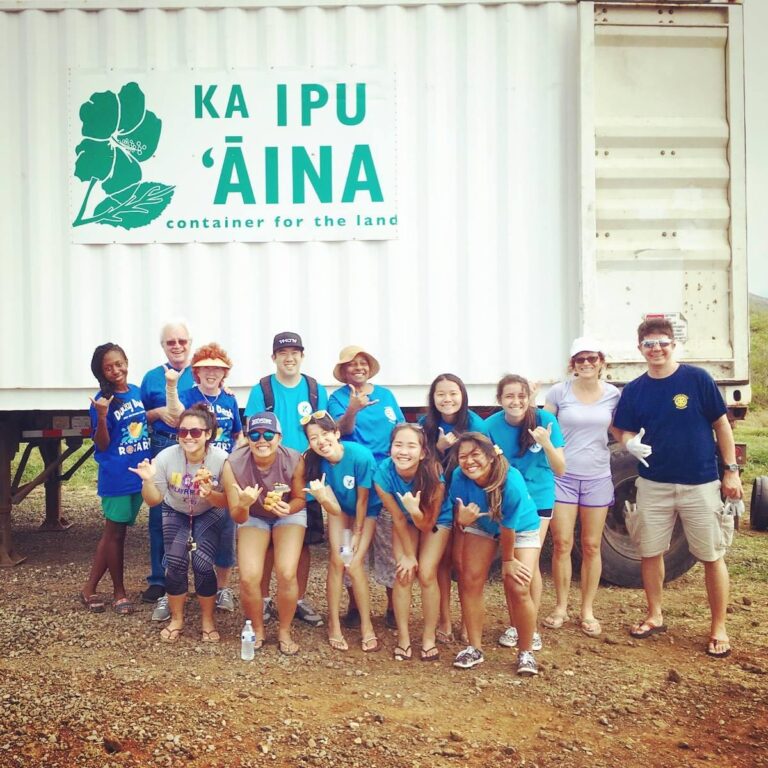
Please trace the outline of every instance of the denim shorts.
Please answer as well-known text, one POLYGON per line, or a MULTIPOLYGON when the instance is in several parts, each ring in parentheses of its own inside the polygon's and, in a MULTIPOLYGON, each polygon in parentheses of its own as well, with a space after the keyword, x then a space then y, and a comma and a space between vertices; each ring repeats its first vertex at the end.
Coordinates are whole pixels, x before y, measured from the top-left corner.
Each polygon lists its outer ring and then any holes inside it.
MULTIPOLYGON (((515 532, 515 542, 514 549, 531 548, 541 548, 541 544, 539 530, 537 530, 515 532)), ((464 532, 470 534, 494 540, 498 540, 501 532, 494 534, 489 530, 473 526, 465 527, 464 532)))
POLYGON ((307 528, 307 513, 305 508, 299 511, 285 517, 277 517, 269 519, 251 516, 245 522, 238 525, 238 528, 254 527, 263 530, 270 531, 274 528, 289 525, 295 525, 307 528))

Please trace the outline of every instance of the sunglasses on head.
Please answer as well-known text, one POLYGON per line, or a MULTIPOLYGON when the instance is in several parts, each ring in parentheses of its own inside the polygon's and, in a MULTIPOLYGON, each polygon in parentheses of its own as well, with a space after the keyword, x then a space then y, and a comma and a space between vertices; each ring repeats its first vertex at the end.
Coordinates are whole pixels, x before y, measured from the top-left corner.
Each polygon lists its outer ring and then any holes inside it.
POLYGON ((300 425, 304 426, 308 425, 311 421, 321 419, 325 417, 330 417, 329 411, 325 410, 319 410, 304 416, 300 420, 300 425))
POLYGON ((247 434, 249 440, 253 442, 258 442, 261 437, 267 442, 272 442, 275 437, 277 433, 273 431, 269 430, 257 431, 259 430, 254 430, 247 434))
POLYGON ((671 345, 673 341, 666 339, 656 339, 652 340, 646 339, 641 342, 641 346, 645 349, 652 349, 657 346, 663 349, 665 349, 671 345))
POLYGON ((178 436, 181 438, 185 438, 189 436, 194 439, 198 439, 204 434, 206 430, 201 428, 184 428, 182 427, 178 429, 178 436))
POLYGON ((573 358, 574 363, 580 365, 587 363, 594 365, 599 361, 599 355, 582 355, 573 358))

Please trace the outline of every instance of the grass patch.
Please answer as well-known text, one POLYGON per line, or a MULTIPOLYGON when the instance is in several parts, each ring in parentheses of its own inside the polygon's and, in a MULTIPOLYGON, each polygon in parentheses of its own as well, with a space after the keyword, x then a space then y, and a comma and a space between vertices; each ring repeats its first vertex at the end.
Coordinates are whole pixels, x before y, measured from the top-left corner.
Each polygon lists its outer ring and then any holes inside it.
MULTIPOLYGON (((66 484, 66 486, 76 488, 96 488, 98 468, 92 455, 86 461, 66 484)), ((19 485, 32 481, 43 469, 44 464, 38 450, 34 449, 31 453, 19 485)), ((63 475, 91 446, 93 442, 89 439, 83 440, 83 446, 70 457, 66 461, 60 471, 63 475)), ((14 477, 23 454, 23 449, 17 453, 12 463, 11 472, 14 477)))
POLYGON ((739 531, 734 538, 733 546, 726 557, 731 577, 735 579, 742 577, 747 578, 750 583, 755 582, 768 583, 768 547, 766 547, 766 535, 757 532, 739 531))
POLYGON ((754 310, 750 312, 750 327, 751 331, 750 348, 750 372, 752 395, 752 408, 759 410, 768 410, 768 311, 754 310))

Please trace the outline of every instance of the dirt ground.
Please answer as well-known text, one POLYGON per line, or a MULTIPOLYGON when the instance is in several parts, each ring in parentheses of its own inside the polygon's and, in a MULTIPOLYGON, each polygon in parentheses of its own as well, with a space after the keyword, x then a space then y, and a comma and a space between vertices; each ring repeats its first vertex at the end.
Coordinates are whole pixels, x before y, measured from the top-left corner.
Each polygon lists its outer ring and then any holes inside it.
MULTIPOLYGON (((450 663, 460 646, 443 647, 439 662, 393 662, 394 633, 383 627, 384 592, 374 586, 375 623, 385 649, 379 654, 362 654, 357 632, 347 632, 351 650, 345 654, 329 649, 324 628, 296 627, 301 655, 288 659, 277 652, 274 624, 268 628, 268 643, 251 664, 239 660, 240 613, 219 614, 222 644, 201 644, 197 606, 188 603, 186 633, 175 646, 159 642, 159 626, 150 622, 151 606, 137 602, 147 565, 146 512, 129 535, 125 581, 139 608, 132 616, 88 615, 76 599, 102 526, 95 495, 65 489, 64 514, 75 523, 66 533, 37 533, 44 504, 36 493, 14 512, 15 547, 29 557, 23 565, 0 571, 0 766, 94 766, 344 766, 348 768, 463 766, 624 766, 768 766, 768 557, 754 554, 768 547, 768 535, 742 531, 731 553, 733 576, 729 628, 735 652, 725 661, 706 657, 707 613, 700 565, 667 588, 665 617, 670 632, 640 642, 629 638, 626 627, 643 614, 644 600, 640 590, 601 587, 597 610, 605 632, 600 639, 587 639, 573 623, 557 631, 545 630, 539 677, 521 680, 514 673, 515 652, 495 644, 505 625, 501 586, 495 581, 487 587, 486 663, 472 670, 455 670, 450 663)), ((324 609, 324 549, 315 548, 309 596, 324 609)), ((544 611, 552 605, 551 580, 545 575, 544 611)), ((109 597, 109 580, 103 580, 100 592, 109 597)))

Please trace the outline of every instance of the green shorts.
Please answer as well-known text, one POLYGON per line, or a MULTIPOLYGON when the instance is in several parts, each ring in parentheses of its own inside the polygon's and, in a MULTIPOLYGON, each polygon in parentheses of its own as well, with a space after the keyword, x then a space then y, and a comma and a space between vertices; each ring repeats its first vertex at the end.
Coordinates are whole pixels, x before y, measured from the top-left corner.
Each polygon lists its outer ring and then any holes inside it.
POLYGON ((128 525, 133 525, 135 521, 143 501, 142 494, 140 492, 121 496, 107 497, 102 497, 102 509, 105 518, 111 521, 128 525))

